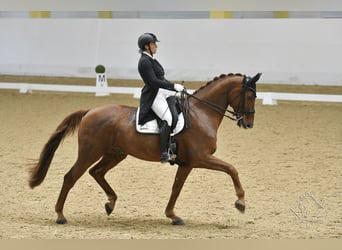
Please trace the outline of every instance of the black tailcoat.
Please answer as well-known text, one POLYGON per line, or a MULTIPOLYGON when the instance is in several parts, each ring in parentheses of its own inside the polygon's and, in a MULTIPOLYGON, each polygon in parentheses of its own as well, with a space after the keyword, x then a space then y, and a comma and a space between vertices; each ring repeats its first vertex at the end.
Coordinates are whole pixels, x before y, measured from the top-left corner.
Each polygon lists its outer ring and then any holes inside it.
POLYGON ((146 122, 155 118, 155 114, 151 111, 151 107, 154 100, 158 92, 159 88, 163 88, 165 89, 174 91, 174 84, 164 78, 164 70, 161 64, 155 59, 143 53, 142 52, 138 65, 138 69, 139 73, 143 80, 145 84, 141 91, 140 104, 139 124, 143 124, 146 122))

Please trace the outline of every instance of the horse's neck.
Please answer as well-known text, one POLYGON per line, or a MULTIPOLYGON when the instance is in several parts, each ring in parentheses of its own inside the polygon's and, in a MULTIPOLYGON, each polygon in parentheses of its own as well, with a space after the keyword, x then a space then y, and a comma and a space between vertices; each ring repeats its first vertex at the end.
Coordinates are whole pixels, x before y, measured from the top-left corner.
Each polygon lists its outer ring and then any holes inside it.
POLYGON ((194 95, 199 99, 212 104, 221 108, 223 112, 218 112, 214 108, 210 108, 209 105, 202 103, 197 100, 193 100, 193 104, 199 112, 201 117, 206 120, 212 122, 213 126, 217 129, 221 122, 223 118, 224 110, 228 108, 230 98, 229 97, 233 91, 238 85, 238 79, 229 78, 223 79, 217 80, 221 82, 213 82, 202 88, 194 95))
POLYGON ((229 103, 229 96, 238 85, 239 84, 236 78, 230 77, 222 79, 216 81, 218 82, 213 82, 210 84, 201 89, 196 93, 196 97, 214 104, 222 108, 222 109, 226 109, 228 107, 229 103))

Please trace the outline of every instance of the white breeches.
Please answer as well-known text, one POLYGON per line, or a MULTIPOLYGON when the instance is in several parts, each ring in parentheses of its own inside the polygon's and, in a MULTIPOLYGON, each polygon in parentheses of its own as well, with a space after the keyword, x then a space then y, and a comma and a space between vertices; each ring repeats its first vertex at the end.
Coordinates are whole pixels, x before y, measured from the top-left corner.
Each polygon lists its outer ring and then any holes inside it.
POLYGON ((151 108, 158 117, 162 120, 166 120, 169 126, 173 125, 172 124, 172 116, 166 100, 167 96, 168 98, 168 93, 166 93, 160 89, 159 90, 157 95, 155 98, 151 108))

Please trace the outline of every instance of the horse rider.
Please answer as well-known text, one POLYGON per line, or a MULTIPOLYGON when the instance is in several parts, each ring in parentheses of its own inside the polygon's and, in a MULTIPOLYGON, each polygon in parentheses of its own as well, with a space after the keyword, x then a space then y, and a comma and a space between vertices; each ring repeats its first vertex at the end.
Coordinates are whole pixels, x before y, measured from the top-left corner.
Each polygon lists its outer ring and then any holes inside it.
POLYGON ((171 82, 165 79, 164 74, 164 70, 161 64, 156 59, 154 56, 157 50, 157 43, 159 41, 154 33, 143 33, 138 39, 138 45, 141 56, 138 63, 138 71, 144 83, 144 87, 142 88, 140 100, 140 110, 138 123, 143 124, 155 118, 154 114, 160 118, 161 122, 159 126, 160 132, 160 161, 163 163, 168 162, 172 160, 169 151, 169 146, 172 120, 172 116, 166 99, 168 95, 160 89, 164 89, 179 92, 183 91, 184 89, 183 85, 171 82), (153 113, 150 112, 151 109, 153 113))

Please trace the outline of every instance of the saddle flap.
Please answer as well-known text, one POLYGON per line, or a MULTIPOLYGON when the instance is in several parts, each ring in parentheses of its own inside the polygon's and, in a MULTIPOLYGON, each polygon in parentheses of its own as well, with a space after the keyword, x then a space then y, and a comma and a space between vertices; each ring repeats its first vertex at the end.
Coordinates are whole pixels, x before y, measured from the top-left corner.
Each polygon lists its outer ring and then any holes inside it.
MULTIPOLYGON (((138 121, 139 113, 140 111, 140 107, 138 107, 136 114, 136 128, 137 132, 147 134, 159 134, 159 128, 158 123, 156 119, 149 121, 143 124, 139 124, 138 121)), ((183 113, 179 113, 177 119, 178 117, 178 121, 174 129, 172 130, 171 135, 172 136, 173 136, 179 133, 183 130, 185 122, 184 123, 184 118, 183 113)))

